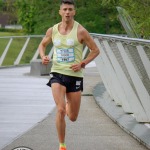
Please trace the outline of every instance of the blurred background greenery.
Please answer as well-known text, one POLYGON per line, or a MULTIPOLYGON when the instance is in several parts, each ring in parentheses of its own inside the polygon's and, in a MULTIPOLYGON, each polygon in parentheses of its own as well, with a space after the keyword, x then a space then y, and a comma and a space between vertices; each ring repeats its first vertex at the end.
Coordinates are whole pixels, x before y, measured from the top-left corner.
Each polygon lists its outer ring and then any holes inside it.
MULTIPOLYGON (((127 34, 120 21, 119 21, 117 8, 118 6, 126 10, 130 16, 133 20, 137 34, 142 35, 142 38, 148 39, 150 36, 150 0, 106 0, 75 0, 76 6, 76 13, 75 20, 82 24, 90 33, 108 34, 119 35, 125 35, 127 34)), ((59 12, 60 0, 4 0, 0 0, 0 37, 9 36, 32 35, 44 35, 48 28, 61 21, 58 12, 59 12), (18 30, 5 28, 1 21, 1 20, 5 20, 8 25, 21 25, 23 28, 18 30)), ((14 39, 3 63, 3 65, 11 65, 15 60, 23 46, 27 38, 14 39)), ((21 61, 21 63, 29 63, 34 54, 37 49, 40 42, 42 38, 31 38, 30 41, 21 61)), ((4 39, 0 38, 0 57, 9 41, 9 39, 4 39)), ((47 48, 50 49, 51 45, 47 48)))
MULTIPOLYGON (((118 12, 116 8, 118 6, 124 8, 128 12, 135 23, 138 34, 142 34, 146 37, 150 36, 150 0, 113 0, 75 0, 76 6, 76 15, 75 19, 83 25, 90 32, 105 34, 125 34, 125 30, 123 29, 121 24, 118 18, 118 12)), ((58 15, 60 0, 4 0, 0 0, 0 16, 8 14, 9 18, 9 24, 21 24, 23 27, 23 32, 27 34, 45 34, 47 29, 60 21, 60 16, 58 15)))

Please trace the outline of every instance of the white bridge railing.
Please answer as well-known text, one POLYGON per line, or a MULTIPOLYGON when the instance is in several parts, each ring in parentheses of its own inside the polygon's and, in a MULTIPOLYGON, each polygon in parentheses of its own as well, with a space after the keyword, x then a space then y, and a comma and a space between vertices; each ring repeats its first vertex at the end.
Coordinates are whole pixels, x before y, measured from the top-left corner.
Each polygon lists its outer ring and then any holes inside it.
POLYGON ((150 122, 150 40, 134 39, 121 37, 92 34, 98 46, 101 50, 101 54, 96 59, 96 64, 104 84, 112 99, 115 101, 116 105, 120 105, 126 113, 133 113, 135 117, 138 122, 150 122))
MULTIPOLYGON (((115 101, 116 105, 122 106, 122 107, 126 113, 132 113, 135 117, 138 122, 150 122, 150 40, 135 39, 123 37, 106 35, 99 34, 95 34, 91 33, 94 39, 101 51, 100 55, 95 59, 96 64, 101 77, 106 88, 113 101, 115 101)), ((14 36, 10 37, 0 37, 0 40, 8 39, 8 43, 7 43, 5 48, 3 49, 0 48, 1 53, 0 60, 0 66, 2 66, 5 59, 9 59, 6 56, 14 40, 20 38, 24 38, 26 39, 18 55, 15 59, 13 65, 17 65, 21 63, 20 62, 30 42, 31 38, 38 38, 42 39, 44 35, 37 35, 33 36, 26 36, 18 37, 14 36)), ((31 58, 28 63, 32 60, 32 61, 38 58, 39 54, 38 49, 38 43, 37 43, 35 52, 31 58)), ((53 53, 53 48, 51 45, 48 50, 48 54, 51 58, 53 53)), ((83 58, 85 57, 89 50, 85 46, 83 54, 83 58)))
MULTIPOLYGON (((7 43, 5 48, 3 50, 1 46, 0 47, 0 51, 2 51, 3 52, 1 56, 0 57, 0 66, 2 66, 5 59, 10 59, 6 57, 8 56, 7 55, 12 45, 13 48, 12 53, 16 51, 16 47, 18 47, 15 45, 20 45, 21 43, 19 42, 24 41, 25 41, 23 45, 20 47, 22 47, 18 55, 15 59, 15 60, 12 65, 19 65, 22 58, 29 44, 29 41, 31 45, 32 44, 32 40, 30 39, 39 39, 39 42, 43 37, 43 35, 32 35, 28 36, 10 36, 0 37, 0 44, 2 44, 2 42, 7 42, 8 40, 8 43, 7 43)), ((40 43, 36 43, 36 51, 32 57, 31 61, 32 60, 33 60, 37 58, 39 54, 38 53, 38 44, 40 43)), ((35 44, 34 42, 33 44, 35 44)))

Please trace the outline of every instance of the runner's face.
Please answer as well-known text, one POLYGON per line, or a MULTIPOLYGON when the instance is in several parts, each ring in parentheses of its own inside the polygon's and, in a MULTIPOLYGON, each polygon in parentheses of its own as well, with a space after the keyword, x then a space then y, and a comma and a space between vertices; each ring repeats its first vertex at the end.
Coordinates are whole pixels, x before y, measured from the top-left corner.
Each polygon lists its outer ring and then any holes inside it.
POLYGON ((68 21, 72 20, 75 15, 75 10, 74 5, 64 4, 63 3, 60 7, 59 14, 61 15, 62 19, 62 20, 67 21, 68 21))

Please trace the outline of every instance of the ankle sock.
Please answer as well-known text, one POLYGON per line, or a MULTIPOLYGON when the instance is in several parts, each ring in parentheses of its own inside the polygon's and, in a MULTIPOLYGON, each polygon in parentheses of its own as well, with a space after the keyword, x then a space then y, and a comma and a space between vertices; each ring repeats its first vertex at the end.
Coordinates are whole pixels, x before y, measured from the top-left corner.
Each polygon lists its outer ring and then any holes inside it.
POLYGON ((60 147, 64 147, 65 148, 66 147, 65 143, 60 143, 60 147))

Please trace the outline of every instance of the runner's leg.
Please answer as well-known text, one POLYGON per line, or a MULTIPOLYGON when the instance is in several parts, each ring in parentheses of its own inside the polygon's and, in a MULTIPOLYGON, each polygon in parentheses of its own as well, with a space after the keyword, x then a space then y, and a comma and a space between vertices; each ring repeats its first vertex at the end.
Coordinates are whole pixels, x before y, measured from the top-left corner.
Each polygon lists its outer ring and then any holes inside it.
POLYGON ((70 120, 72 121, 76 121, 76 119, 77 119, 80 107, 81 99, 81 91, 76 91, 78 92, 70 92, 66 94, 67 101, 66 106, 66 113, 70 120))
POLYGON ((53 95, 56 105, 57 109, 56 120, 56 126, 58 134, 59 140, 60 143, 64 143, 65 141, 65 131, 66 125, 65 120, 66 108, 65 104, 66 106, 65 100, 66 88, 58 83, 54 83, 50 86, 52 87, 52 91, 53 95))

